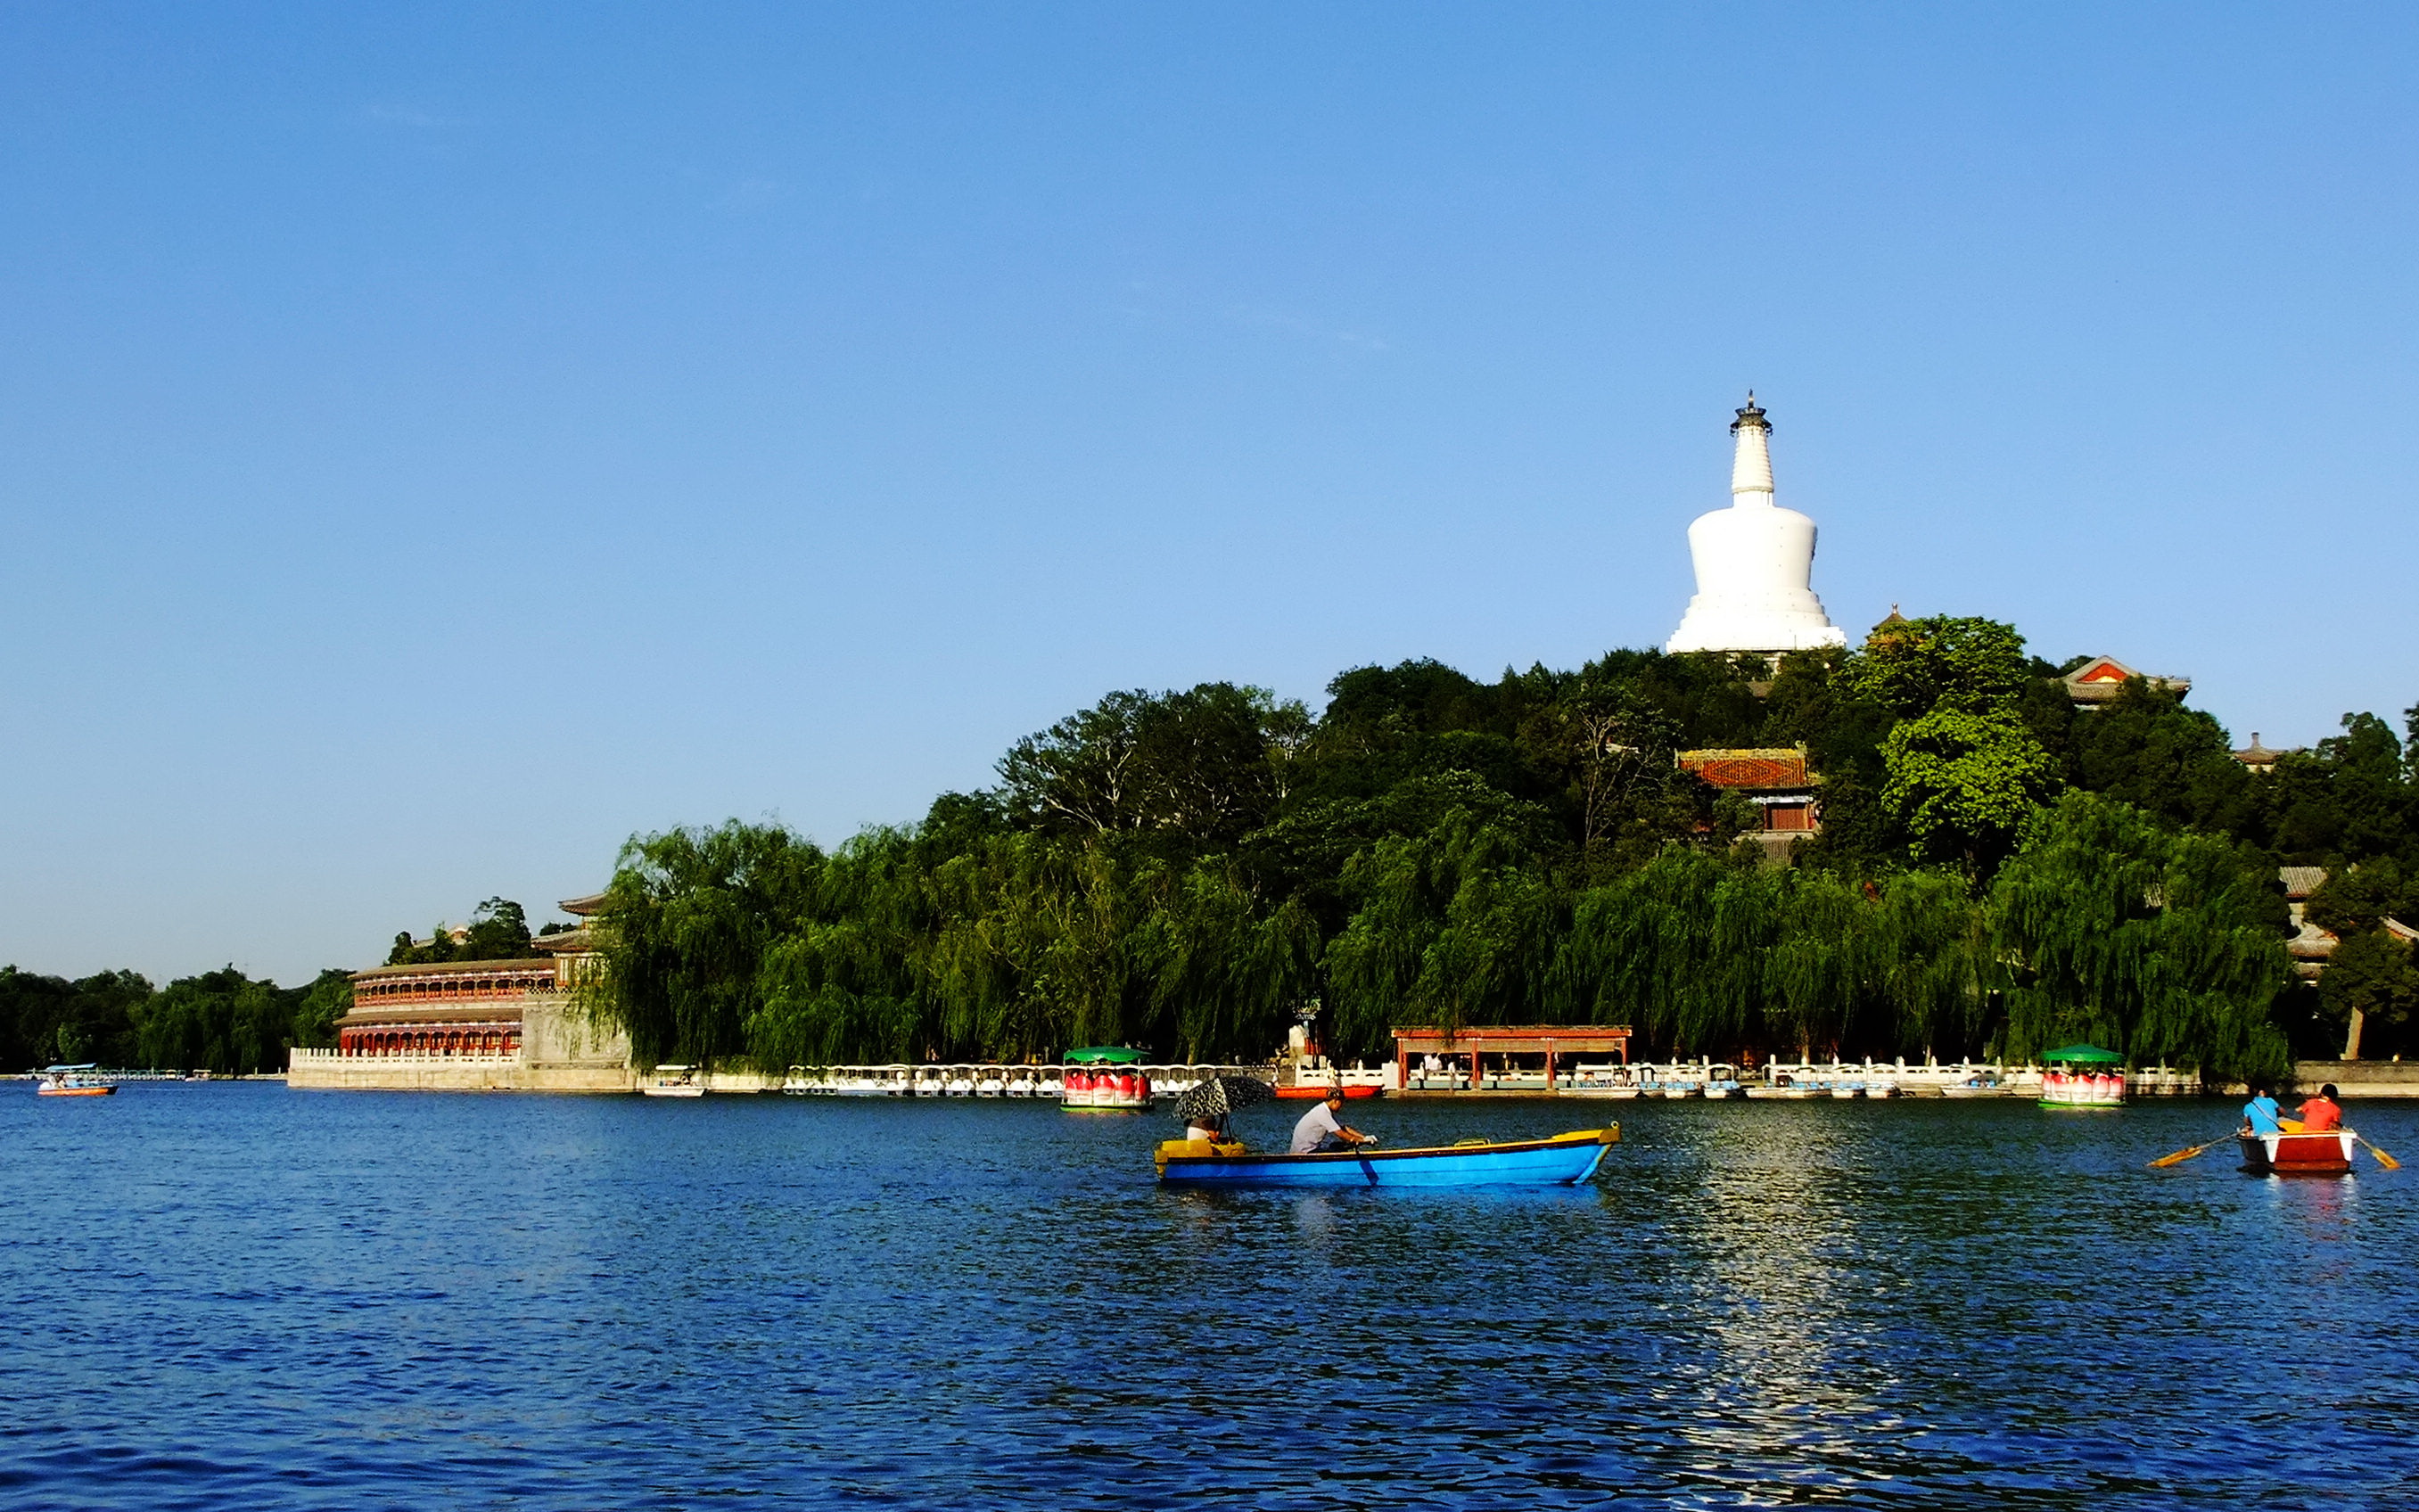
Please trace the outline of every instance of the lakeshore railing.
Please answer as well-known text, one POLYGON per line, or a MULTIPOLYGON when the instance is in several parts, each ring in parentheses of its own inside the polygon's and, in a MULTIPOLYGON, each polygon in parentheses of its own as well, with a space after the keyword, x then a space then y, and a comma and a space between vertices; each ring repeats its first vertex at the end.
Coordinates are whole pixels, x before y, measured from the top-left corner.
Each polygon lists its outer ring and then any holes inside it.
MULTIPOLYGON (((1063 1073, 1071 1068, 1060 1064, 970 1062, 861 1064, 792 1067, 779 1089, 798 1095, 1029 1097, 1058 1098, 1063 1090, 1063 1073)), ((1204 1063, 1154 1063, 1104 1068, 1148 1074, 1155 1096, 1179 1095, 1214 1074, 1274 1079, 1271 1067, 1204 1063)))
POLYGON ((487 1053, 450 1053, 428 1051, 347 1054, 337 1050, 297 1047, 289 1051, 291 1066, 308 1064, 336 1067, 420 1066, 507 1067, 524 1064, 520 1051, 487 1053))

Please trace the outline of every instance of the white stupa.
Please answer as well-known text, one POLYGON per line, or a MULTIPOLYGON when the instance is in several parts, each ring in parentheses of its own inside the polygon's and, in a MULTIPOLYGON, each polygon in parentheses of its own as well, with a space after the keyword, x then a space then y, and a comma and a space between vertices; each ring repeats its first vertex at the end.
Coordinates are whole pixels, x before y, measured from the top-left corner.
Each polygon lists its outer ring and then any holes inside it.
POLYGON ((1847 644, 1845 633, 1831 624, 1810 581, 1818 531, 1810 517, 1776 505, 1769 451, 1770 428, 1751 392, 1731 428, 1736 440, 1730 507, 1700 516, 1687 530, 1697 589, 1675 633, 1665 645, 1668 652, 1779 653, 1847 644))

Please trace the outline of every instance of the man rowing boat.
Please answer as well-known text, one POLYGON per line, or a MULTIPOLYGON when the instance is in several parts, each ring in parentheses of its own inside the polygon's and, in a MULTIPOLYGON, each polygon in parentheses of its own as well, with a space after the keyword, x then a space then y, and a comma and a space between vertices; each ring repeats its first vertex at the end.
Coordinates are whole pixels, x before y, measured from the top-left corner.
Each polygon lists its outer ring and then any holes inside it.
POLYGON ((2282 1132, 2280 1106, 2265 1086, 2254 1084, 2251 1099, 2243 1107, 2243 1132, 2253 1134, 2274 1134, 2282 1132))
POLYGON ((1345 1103, 1344 1092, 1339 1088, 1330 1091, 1326 1099, 1316 1104, 1297 1122, 1290 1147, 1290 1153, 1302 1154, 1333 1151, 1375 1142, 1373 1137, 1341 1124, 1336 1117, 1345 1103))

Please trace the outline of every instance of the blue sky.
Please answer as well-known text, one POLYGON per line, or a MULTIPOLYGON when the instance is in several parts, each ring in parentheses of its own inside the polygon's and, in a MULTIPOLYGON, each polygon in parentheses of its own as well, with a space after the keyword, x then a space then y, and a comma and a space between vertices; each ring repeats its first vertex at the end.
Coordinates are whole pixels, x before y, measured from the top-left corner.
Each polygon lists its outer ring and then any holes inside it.
POLYGON ((1816 590, 1855 633, 1891 607, 2009 618, 2050 658, 2091 651, 2180 674, 2238 737, 2311 743, 2347 712, 2419 702, 2419 594, 2412 591, 2414 12, 2242 7, 656 6, 108 6, 0 9, 0 962, 69 974, 128 964, 162 980, 229 962, 290 981, 501 894, 541 905, 600 886, 626 836, 686 823, 776 817, 829 842, 986 780, 1006 744, 1114 688, 1243 680, 1313 702, 1339 669, 1431 655, 1480 675, 1662 641, 1690 594, 1684 528, 1726 496, 1730 414, 1751 384, 1772 412, 1780 498, 1821 522, 1816 590))

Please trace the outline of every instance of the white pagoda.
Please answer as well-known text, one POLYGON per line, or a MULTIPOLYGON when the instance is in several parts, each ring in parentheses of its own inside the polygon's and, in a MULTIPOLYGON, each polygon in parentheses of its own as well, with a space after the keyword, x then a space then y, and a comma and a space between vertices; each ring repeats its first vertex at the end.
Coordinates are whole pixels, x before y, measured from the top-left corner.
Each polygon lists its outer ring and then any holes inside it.
POLYGON ((1707 651, 1777 656, 1791 651, 1846 645, 1846 635, 1830 622, 1810 581, 1818 531, 1809 516, 1776 505, 1769 451, 1770 427, 1751 391, 1731 429, 1735 439, 1732 506, 1700 516, 1687 530, 1697 590, 1666 650, 1672 653, 1707 651))

